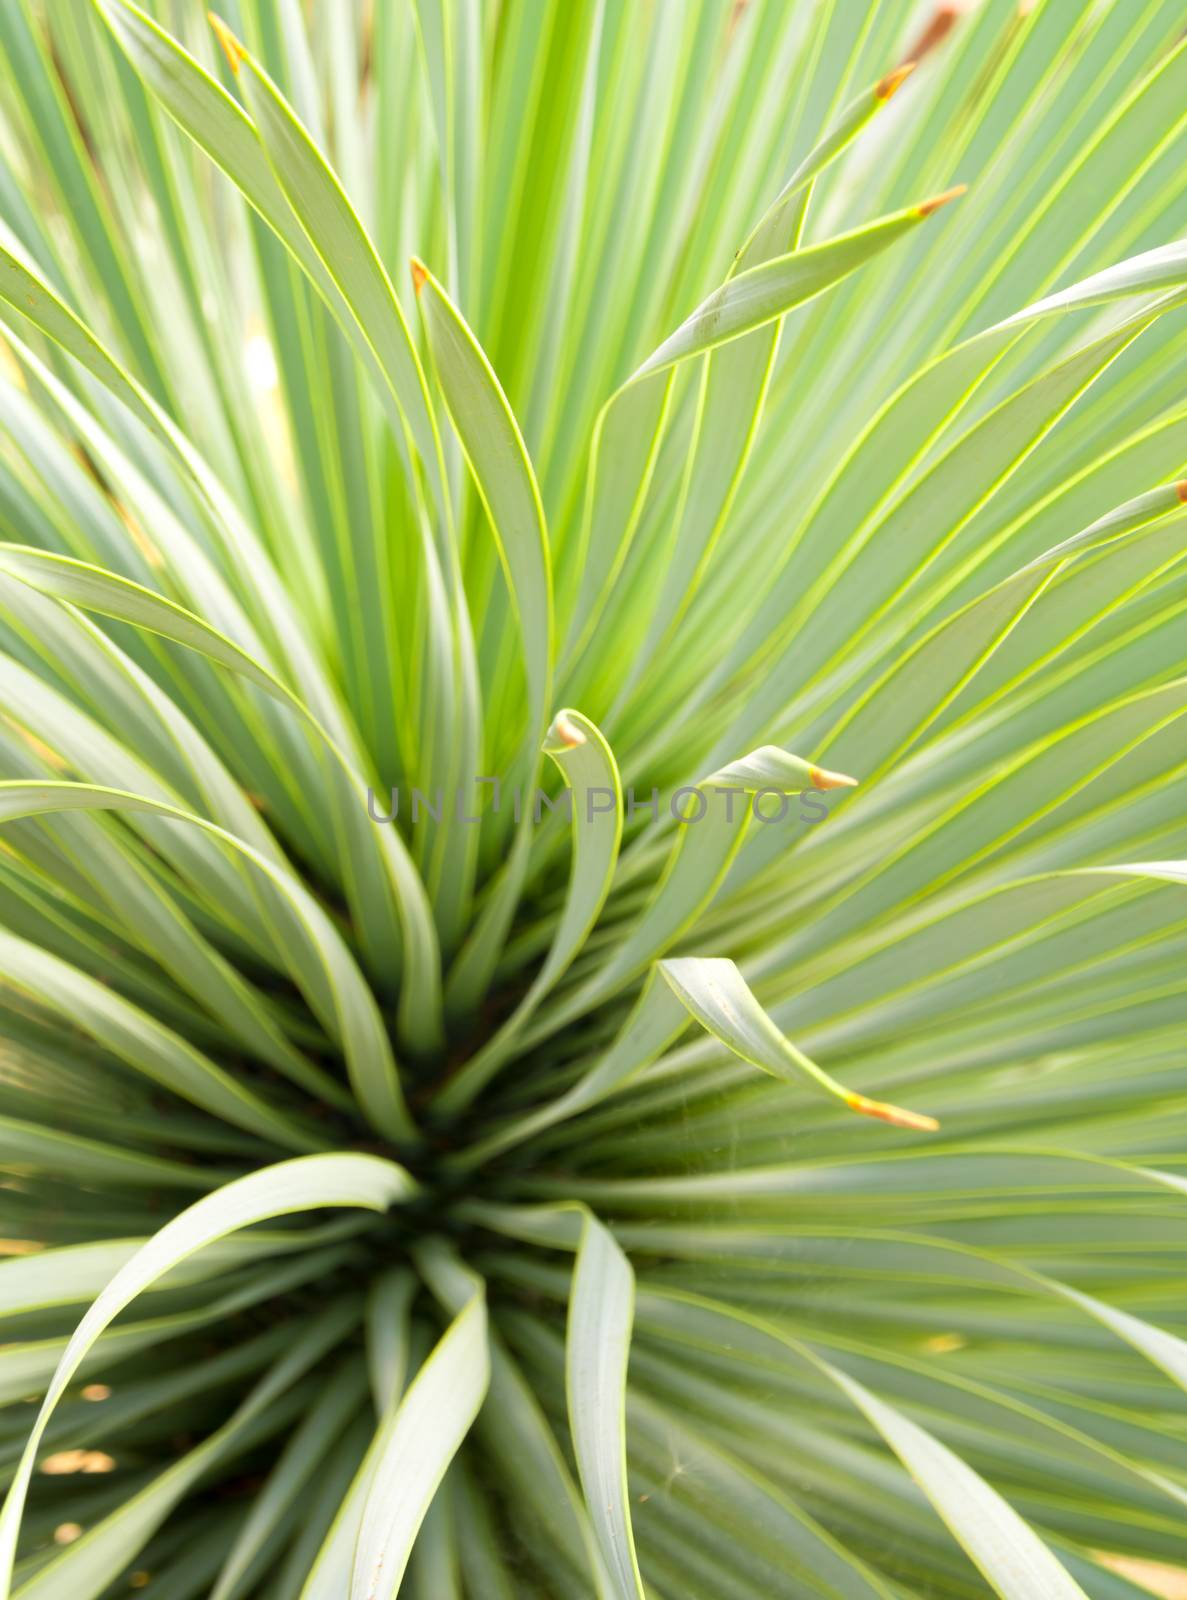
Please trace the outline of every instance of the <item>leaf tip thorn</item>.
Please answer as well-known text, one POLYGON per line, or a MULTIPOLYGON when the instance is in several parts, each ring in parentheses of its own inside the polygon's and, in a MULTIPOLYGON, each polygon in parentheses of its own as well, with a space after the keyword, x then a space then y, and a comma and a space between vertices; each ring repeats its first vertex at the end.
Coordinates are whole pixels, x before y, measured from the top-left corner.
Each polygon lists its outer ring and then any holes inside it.
POLYGON ((851 776, 835 772, 813 765, 809 774, 813 787, 822 790, 844 787, 857 787, 859 780, 851 776))
POLYGON ((544 751, 554 757, 562 752, 579 748, 588 742, 586 734, 568 710, 562 710, 557 713, 546 732, 543 744, 544 751))
POLYGON ((922 218, 926 218, 947 204, 958 199, 966 193, 968 188, 968 184, 959 184, 921 203, 917 208, 917 214, 922 218))
POLYGON ((853 1091, 846 1095, 846 1104, 854 1111, 902 1128, 925 1132, 937 1132, 941 1125, 935 1118, 890 1104, 872 1099, 853 1091))
POLYGON ((1187 478, 1176 482, 1175 487, 1178 500, 1182 503, 1187 503, 1187 478))
POLYGON ((238 75, 241 62, 247 54, 245 48, 227 24, 211 9, 207 14, 207 18, 225 54, 232 73, 238 75))
POLYGON ((877 84, 875 90, 875 98, 881 102, 889 101, 915 69, 917 64, 914 60, 909 60, 886 74, 877 84))
POLYGON ((410 263, 411 275, 415 293, 418 298, 429 275, 427 269, 418 257, 412 257, 410 263))

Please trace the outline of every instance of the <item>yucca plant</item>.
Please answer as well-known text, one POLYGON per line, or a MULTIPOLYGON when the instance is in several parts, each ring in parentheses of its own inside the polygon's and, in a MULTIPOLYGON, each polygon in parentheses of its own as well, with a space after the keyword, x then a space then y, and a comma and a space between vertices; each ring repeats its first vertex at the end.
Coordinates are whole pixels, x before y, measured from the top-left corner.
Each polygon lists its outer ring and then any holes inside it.
POLYGON ((1128 1599, 1187 1594, 1187 968, 1185 832, 1187 349, 1187 44, 1178 0, 291 0, 231 0, 209 24, 197 0, 2 0, 0 136, 0 1132, 2 1597, 349 1600, 1128 1599))

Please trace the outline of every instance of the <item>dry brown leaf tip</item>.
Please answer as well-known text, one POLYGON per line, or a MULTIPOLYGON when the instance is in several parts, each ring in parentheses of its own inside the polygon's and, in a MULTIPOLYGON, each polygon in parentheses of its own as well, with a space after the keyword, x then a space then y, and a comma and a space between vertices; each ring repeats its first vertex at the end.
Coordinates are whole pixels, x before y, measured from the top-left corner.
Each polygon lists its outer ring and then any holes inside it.
POLYGON ((936 7, 931 16, 907 53, 908 58, 916 62, 920 61, 939 47, 952 31, 966 8, 961 0, 943 0, 936 7))

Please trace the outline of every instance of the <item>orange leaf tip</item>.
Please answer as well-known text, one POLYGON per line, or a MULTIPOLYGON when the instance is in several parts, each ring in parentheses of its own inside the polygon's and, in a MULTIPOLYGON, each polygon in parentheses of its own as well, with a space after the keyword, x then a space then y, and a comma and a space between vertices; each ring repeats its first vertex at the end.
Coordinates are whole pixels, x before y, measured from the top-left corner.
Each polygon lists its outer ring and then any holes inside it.
POLYGON ((889 101, 909 76, 914 72, 916 65, 915 60, 909 60, 885 75, 875 87, 875 98, 881 102, 889 101))
POLYGON ((585 735, 581 730, 563 711, 556 717, 553 726, 557 738, 568 748, 576 748, 586 743, 585 735))
POLYGON ((1187 479, 1177 481, 1175 486, 1177 494, 1178 500, 1183 503, 1187 503, 1187 479))
POLYGON ((232 73, 238 75, 240 68, 240 63, 246 55, 245 48, 223 19, 212 11, 207 11, 207 18, 225 54, 232 73))
POLYGON ((902 1128, 926 1132, 938 1131, 940 1125, 934 1118, 870 1098, 854 1092, 846 1095, 846 1103, 852 1110, 902 1128))
POLYGON ((917 215, 922 218, 926 218, 942 207, 964 195, 967 191, 968 185, 961 184, 953 187, 948 190, 921 203, 917 208, 917 215))
POLYGON ((426 267, 417 257, 411 257, 410 267, 415 295, 419 295, 429 275, 426 267))
POLYGON ((826 790, 841 787, 856 787, 859 780, 853 777, 818 767, 812 766, 809 774, 812 785, 815 789, 826 790))

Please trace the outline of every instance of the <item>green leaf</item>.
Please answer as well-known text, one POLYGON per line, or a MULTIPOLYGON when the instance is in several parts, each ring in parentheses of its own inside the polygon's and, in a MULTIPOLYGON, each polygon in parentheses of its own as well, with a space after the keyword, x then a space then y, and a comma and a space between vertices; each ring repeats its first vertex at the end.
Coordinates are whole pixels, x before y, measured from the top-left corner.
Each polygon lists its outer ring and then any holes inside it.
POLYGON ((547 526, 536 478, 520 430, 492 367, 461 314, 432 274, 418 262, 413 262, 413 272, 435 372, 477 488, 503 567, 520 628, 529 705, 527 739, 533 742, 544 732, 551 690, 553 639, 551 576, 547 526))
MULTIPOLYGON (((682 516, 645 639, 619 693, 620 703, 688 603, 720 536, 754 446, 780 345, 781 321, 757 338, 744 338, 704 357, 701 378, 703 393, 691 442, 686 489, 682 491, 682 516)), ((908 66, 886 76, 848 102, 813 149, 803 158, 734 259, 728 278, 799 248, 814 182, 888 103, 912 69, 908 66)), ((610 413, 611 418, 642 402, 631 398, 642 392, 629 387, 610 413)), ((625 529, 619 559, 623 559, 634 529, 625 529)), ((606 537, 594 535, 591 546, 596 550, 606 537)), ((596 477, 596 464, 591 458, 591 480, 596 477)), ((603 592, 594 579, 594 593, 603 592)))
MULTIPOLYGON (((295 1347, 283 1355, 226 1423, 49 1563, 15 1593, 27 1600, 94 1600, 140 1550, 189 1489, 216 1464, 259 1430, 260 1421, 272 1427, 292 1412, 283 1402, 289 1388, 350 1330, 357 1307, 342 1302, 316 1315, 295 1347)), ((346 1373, 357 1397, 363 1387, 357 1374, 346 1373)))
POLYGON ((338 180, 310 136, 255 58, 232 40, 230 54, 247 68, 245 73, 236 69, 250 112, 276 178, 306 236, 339 291, 362 338, 367 342, 398 406, 397 423, 405 417, 443 520, 450 520, 440 445, 425 379, 400 302, 373 245, 338 180))
POLYGON ((886 1440, 923 1489, 952 1532, 1002 1600, 1085 1600, 1084 1592, 1020 1516, 950 1449, 854 1380, 834 1369, 829 1374, 886 1440))
MULTIPOLYGON (((538 768, 538 746, 548 719, 553 667, 553 598, 548 533, 537 481, 519 427, 490 363, 457 308, 426 268, 414 260, 413 271, 435 373, 467 461, 499 555, 519 628, 528 705, 522 744, 523 784, 531 796, 538 768)), ((447 1005, 453 1015, 463 1017, 477 1004, 489 985, 503 938, 518 901, 527 867, 532 819, 530 803, 524 807, 507 869, 496 882, 447 981, 447 1005)))
POLYGON ((416 1535, 440 1482, 472 1424, 490 1383, 485 1299, 480 1285, 467 1305, 459 1313, 414 1378, 394 1414, 377 1453, 362 1514, 350 1581, 350 1600, 393 1600, 400 1586, 416 1535))
POLYGON ((290 1507, 300 1503, 311 1480, 321 1467, 330 1448, 357 1411, 365 1393, 365 1378, 352 1358, 332 1375, 325 1387, 289 1439, 247 1517, 223 1563, 209 1600, 225 1600, 241 1590, 250 1566, 290 1507))
MULTIPOLYGON (((5 984, 71 1021, 133 1069, 180 1097, 222 1119, 285 1148, 309 1151, 326 1148, 322 1137, 258 1097, 177 1033, 83 972, 25 940, 0 931, 0 976, 5 984)), ((87 1161, 85 1140, 78 1150, 80 1160, 87 1161)), ((33 1142, 28 1154, 47 1154, 33 1142)), ((100 1156, 100 1148, 91 1150, 92 1159, 100 1156)))
POLYGON ((595 725, 577 711, 563 710, 554 718, 543 745, 564 779, 572 822, 573 856, 565 902, 545 960, 514 1012, 480 1052, 466 1064, 438 1096, 437 1108, 444 1112, 458 1109, 486 1084, 511 1053, 518 1035, 577 955, 593 927, 609 893, 617 863, 623 823, 621 779, 611 749, 595 725))
MULTIPOLYGON (((145 811, 199 827, 231 848, 271 885, 292 914, 291 926, 317 966, 319 981, 311 996, 326 992, 333 1024, 342 1041, 352 1085, 373 1126, 398 1141, 415 1133, 402 1096, 396 1066, 377 1006, 335 925, 304 886, 288 872, 218 826, 159 801, 89 784, 0 782, 0 821, 73 810, 120 810, 145 811)), ((228 1115, 233 1102, 212 1087, 217 1083, 235 1094, 238 1125, 275 1133, 283 1125, 274 1112, 265 1114, 257 1101, 209 1063, 201 1066, 195 1052, 146 1017, 134 1018, 128 1004, 104 993, 96 983, 42 953, 13 941, 5 945, 9 980, 39 985, 39 991, 62 1002, 63 985, 72 1005, 91 1018, 95 1035, 149 1073, 217 1114, 228 1115)), ((305 965, 298 958, 292 963, 299 982, 305 965)), ((321 1147, 321 1141, 305 1138, 303 1144, 321 1147)))
POLYGON ((883 673, 839 720, 830 735, 829 745, 843 738, 850 749, 860 750, 873 778, 903 755, 974 677, 1066 562, 1112 545, 1179 510, 1183 503, 1178 484, 1169 484, 1137 496, 1049 550, 942 620, 883 673), (919 706, 927 705, 926 715, 919 715, 919 706))
POLYGON ((715 895, 737 853, 759 802, 765 796, 785 796, 808 788, 850 786, 857 780, 825 771, 775 746, 766 746, 713 773, 696 784, 674 791, 669 805, 673 816, 679 816, 679 831, 649 904, 598 971, 567 997, 562 997, 549 1022, 551 1027, 581 1014, 614 992, 670 947, 695 921, 715 895))
MULTIPOLYGON (((248 589, 270 604, 272 626, 283 636, 285 649, 309 698, 309 716, 328 742, 337 762, 346 765, 341 746, 351 741, 339 707, 293 616, 286 595, 248 527, 200 456, 149 396, 120 367, 90 331, 34 272, 0 244, 0 297, 46 333, 106 386, 175 454, 211 512, 237 563, 249 572, 248 589)), ((440 1042, 439 987, 439 954, 427 896, 401 838, 389 829, 377 834, 356 804, 362 780, 351 771, 344 796, 335 791, 336 817, 352 854, 381 862, 394 893, 410 971, 402 993, 401 1019, 406 1033, 423 1049, 440 1042)), ((93 572, 78 574, 71 569, 69 576, 83 586, 101 584, 106 605, 129 605, 136 614, 127 619, 136 622, 146 602, 142 594, 129 594, 116 576, 107 584, 93 572)), ((161 628, 167 617, 165 606, 153 608, 153 628, 161 628)), ((193 622, 185 621, 181 642, 192 645, 193 622)), ((34 563, 31 552, 20 557, 26 578, 34 563)), ((53 569, 60 579, 65 569, 53 569)))
POLYGON ((344 327, 354 328, 355 320, 336 283, 303 231, 299 219, 286 200, 250 119, 212 76, 145 12, 127 0, 92 0, 137 73, 173 119, 231 179, 294 255, 344 327))
POLYGON ((40 1440, 60 1398, 90 1347, 117 1315, 158 1278, 208 1244, 251 1224, 318 1207, 343 1206, 382 1211, 415 1192, 412 1181, 397 1164, 368 1155, 330 1154, 299 1158, 264 1168, 228 1184, 181 1212, 120 1269, 86 1314, 67 1345, 43 1401, 0 1516, 0 1598, 8 1600, 18 1530, 40 1440))
POLYGON ((834 239, 765 261, 731 278, 703 302, 637 369, 628 382, 635 382, 737 338, 776 319, 832 287, 932 215, 939 207, 962 192, 957 190, 894 213, 834 239))
POLYGON ((88 563, 54 553, 5 544, 0 547, 0 566, 4 571, 57 600, 140 627, 194 651, 239 674, 307 717, 305 707, 271 672, 233 642, 180 605, 114 573, 102 571, 88 563))
POLYGON ((831 1384, 835 1385, 882 1435, 1001 1600, 1083 1600, 1084 1593, 1028 1525, 987 1482, 931 1434, 842 1371, 764 1321, 693 1296, 675 1296, 691 1306, 697 1305, 795 1352, 831 1384))
POLYGON ((746 1061, 787 1082, 798 1085, 806 1082, 855 1111, 917 1131, 935 1131, 939 1125, 934 1119, 846 1090, 787 1040, 762 1007, 735 964, 728 958, 670 958, 658 963, 658 971, 689 1012, 719 1041, 746 1061))
MULTIPOLYGON (((161 1184, 185 1189, 213 1187, 213 1176, 186 1164, 123 1149, 119 1146, 63 1132, 21 1119, 0 1117, 0 1152, 7 1166, 18 1173, 43 1171, 55 1174, 66 1169, 95 1182, 111 1181, 126 1186, 154 1188, 161 1184)), ((295 1137, 301 1147, 307 1137, 274 1122, 272 1112, 249 1104, 235 1106, 236 1115, 268 1129, 266 1136, 286 1142, 295 1137)), ((5 1271, 26 1263, 4 1263, 5 1271)))
POLYGON ((592 1524, 613 1583, 616 1600, 643 1600, 644 1591, 635 1550, 628 1496, 626 1450, 626 1380, 634 1295, 634 1276, 629 1263, 609 1233, 592 1215, 584 1216, 577 1253, 569 1311, 566 1361, 568 1406, 577 1463, 592 1524))

